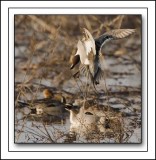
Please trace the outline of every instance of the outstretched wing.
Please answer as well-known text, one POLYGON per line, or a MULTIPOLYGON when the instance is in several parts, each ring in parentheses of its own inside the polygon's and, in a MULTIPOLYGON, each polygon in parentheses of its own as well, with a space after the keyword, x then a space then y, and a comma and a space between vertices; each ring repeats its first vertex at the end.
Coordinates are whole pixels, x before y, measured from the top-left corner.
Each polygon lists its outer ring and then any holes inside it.
POLYGON ((107 41, 112 40, 125 38, 134 33, 135 31, 135 29, 114 29, 116 30, 112 30, 105 33, 99 37, 95 39, 96 44, 101 48, 107 41))
POLYGON ((82 40, 84 43, 86 50, 86 54, 88 55, 92 50, 94 55, 96 54, 95 45, 95 41, 90 32, 85 28, 82 29, 83 31, 84 36, 82 40))
POLYGON ((89 61, 90 54, 96 55, 95 44, 95 42, 91 34, 87 29, 83 28, 83 36, 82 40, 79 40, 77 46, 77 50, 78 48, 76 55, 79 55, 80 57, 81 63, 87 65, 89 65, 90 62, 89 61))
POLYGON ((76 55, 79 55, 80 56, 80 60, 82 64, 84 64, 86 60, 87 58, 88 60, 87 56, 86 51, 84 44, 81 40, 79 40, 77 46, 77 50, 76 55))
POLYGON ((114 38, 112 39, 119 39, 124 38, 130 35, 135 32, 135 29, 115 29, 117 30, 112 30, 105 33, 104 35, 110 35, 114 38))

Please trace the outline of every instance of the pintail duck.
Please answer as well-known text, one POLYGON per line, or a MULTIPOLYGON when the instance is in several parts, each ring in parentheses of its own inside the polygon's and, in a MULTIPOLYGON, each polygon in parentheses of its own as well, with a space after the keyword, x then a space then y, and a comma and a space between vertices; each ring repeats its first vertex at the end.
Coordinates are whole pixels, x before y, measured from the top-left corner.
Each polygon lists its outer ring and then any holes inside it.
POLYGON ((96 124, 96 116, 95 116, 90 112, 86 112, 84 108, 85 107, 81 107, 81 108, 77 106, 76 107, 71 104, 66 104, 66 105, 65 109, 69 111, 70 113, 70 123, 74 126, 76 127, 81 126, 84 124, 85 125, 92 125, 96 124))
MULTIPOLYGON (((101 52, 101 50, 104 44, 109 41, 112 40, 121 39, 127 37, 136 31, 134 30, 136 29, 118 29, 109 31, 105 33, 99 37, 94 39, 89 31, 85 28, 83 28, 83 37, 82 39, 78 41, 77 47, 77 51, 75 55, 72 59, 72 64, 70 68, 72 70, 79 61, 81 62, 80 68, 79 66, 80 73, 84 74, 86 77, 90 78, 93 83, 93 85, 95 84, 99 84, 99 80, 101 80, 104 76, 104 58, 101 52)), ((75 73, 74 76, 78 75, 79 71, 75 73)))
POLYGON ((54 94, 51 90, 47 89, 45 89, 44 88, 43 93, 44 98, 56 100, 61 102, 65 104, 66 102, 66 98, 61 94, 63 93, 58 93, 54 94))
POLYGON ((54 115, 58 115, 62 113, 63 113, 64 108, 64 104, 58 101, 50 99, 38 99, 34 100, 29 100, 25 102, 26 101, 22 101, 18 100, 19 106, 24 107, 29 107, 27 108, 31 109, 32 112, 30 113, 40 114, 38 115, 43 114, 54 115))
POLYGON ((94 110, 90 109, 89 110, 84 108, 85 107, 78 108, 74 108, 76 107, 71 104, 66 104, 66 105, 65 109, 69 111, 70 113, 70 124, 71 122, 70 128, 70 132, 79 133, 77 134, 83 135, 88 134, 93 132, 96 133, 104 133, 109 126, 108 125, 108 120, 105 113, 99 110, 95 109, 94 110))
POLYGON ((40 114, 57 115, 62 114, 64 110, 64 108, 66 101, 65 97, 61 96, 63 95, 57 94, 57 96, 53 94, 53 92, 48 89, 45 89, 43 92, 43 94, 44 98, 40 99, 29 100, 25 102, 26 101, 22 101, 18 100, 18 102, 19 106, 23 107, 27 106, 30 110, 31 108, 32 113, 39 114, 40 116, 40 114))
POLYGON ((83 124, 89 128, 93 128, 91 127, 96 126, 96 129, 100 131, 100 132, 104 132, 106 129, 110 128, 109 125, 109 120, 113 120, 117 118, 115 117, 122 117, 122 113, 118 112, 120 111, 115 110, 109 106, 105 105, 98 105, 98 107, 95 105, 89 107, 89 108, 84 106, 87 105, 85 104, 89 105, 85 102, 82 107, 76 106, 75 106, 72 104, 66 104, 66 105, 65 109, 69 111, 70 113, 70 122, 73 128, 74 127, 82 127, 83 125, 83 124))

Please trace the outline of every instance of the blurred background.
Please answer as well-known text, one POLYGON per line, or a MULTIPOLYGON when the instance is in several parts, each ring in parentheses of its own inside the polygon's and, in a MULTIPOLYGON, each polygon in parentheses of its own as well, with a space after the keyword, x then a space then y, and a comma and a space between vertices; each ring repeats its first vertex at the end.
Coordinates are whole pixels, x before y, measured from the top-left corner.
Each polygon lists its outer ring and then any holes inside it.
MULTIPOLYGON (((30 82, 38 82, 38 80, 42 78, 42 83, 52 86, 57 87, 63 87, 67 80, 71 80, 71 71, 69 70, 70 64, 70 59, 71 55, 76 53, 76 48, 78 40, 82 37, 82 33, 80 31, 80 27, 84 27, 88 29, 92 34, 95 38, 99 36, 105 32, 112 29, 123 28, 128 28, 137 29, 137 33, 129 38, 111 42, 103 47, 102 52, 106 58, 115 55, 122 55, 121 56, 126 54, 135 59, 139 55, 139 59, 141 56, 141 34, 141 18, 138 14, 138 16, 123 15, 119 16, 115 15, 100 15, 90 16, 92 15, 84 16, 79 15, 69 16, 64 16, 58 15, 54 16, 40 15, 16 15, 15 18, 15 82, 19 82, 23 81, 23 76, 28 69, 29 71, 25 80, 25 81, 30 82)), ((118 60, 116 57, 116 63, 118 60)))
MULTIPOLYGON (((135 122, 135 125, 141 121, 141 24, 142 22, 141 15, 15 15, 15 33, 15 86, 15 119, 18 120, 16 123, 17 130, 15 136, 16 142, 26 142, 25 138, 19 138, 19 130, 21 131, 19 120, 23 120, 25 111, 19 109, 17 104, 18 100, 27 101, 29 100, 43 98, 43 90, 47 88, 56 93, 63 93, 67 102, 74 102, 76 98, 81 97, 81 93, 80 88, 84 85, 79 81, 74 79, 72 75, 78 69, 78 65, 73 71, 70 70, 71 58, 76 52, 77 48, 76 48, 78 40, 81 39, 82 35, 80 28, 86 27, 95 38, 109 30, 122 28, 125 29, 136 29, 136 33, 127 38, 109 42, 102 48, 102 52, 105 58, 106 66, 106 83, 108 91, 114 96, 110 97, 110 103, 112 102, 113 107, 119 108, 125 111, 139 113, 135 122), (129 107, 124 108, 123 103, 117 99, 112 99, 115 95, 121 96, 122 101, 127 104, 130 103, 131 109, 127 108, 129 107)), ((141 143, 141 135, 140 124, 139 127, 135 126, 137 135, 137 139, 130 141, 131 142, 141 143)), ((105 99, 104 91, 105 91, 104 82, 97 86, 97 90, 101 93, 101 98, 105 99)))

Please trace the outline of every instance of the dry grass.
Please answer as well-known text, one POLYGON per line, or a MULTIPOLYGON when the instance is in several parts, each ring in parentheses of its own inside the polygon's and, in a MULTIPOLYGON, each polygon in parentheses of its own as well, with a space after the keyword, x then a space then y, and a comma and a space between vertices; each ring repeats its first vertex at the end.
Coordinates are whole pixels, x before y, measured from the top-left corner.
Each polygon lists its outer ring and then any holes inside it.
MULTIPOLYGON (((83 27, 88 28, 95 38, 97 37, 106 31, 119 28, 136 28, 137 30, 135 35, 126 40, 120 40, 115 42, 111 45, 112 42, 108 43, 113 47, 106 46, 102 51, 104 54, 106 60, 110 58, 115 59, 116 63, 113 63, 112 66, 125 65, 125 67, 130 64, 136 68, 140 75, 141 67, 141 17, 132 15, 89 15, 85 16, 79 15, 66 15, 68 16, 58 15, 49 16, 43 15, 16 15, 15 18, 15 108, 19 108, 18 103, 19 99, 25 101, 31 100, 33 105, 34 100, 42 98, 42 92, 46 87, 56 93, 62 93, 66 98, 67 102, 73 102, 76 100, 82 100, 85 98, 84 89, 85 84, 82 79, 73 79, 72 74, 78 69, 76 68, 73 72, 69 69, 71 56, 75 54, 77 42, 81 35, 80 28, 83 27)), ((124 89, 124 84, 120 86, 115 84, 107 85, 107 77, 115 79, 129 75, 129 72, 116 72, 109 70, 106 74, 105 83, 98 96, 97 96, 92 92, 87 94, 87 99, 92 99, 99 108, 101 101, 105 106, 105 103, 110 106, 114 104, 119 104, 124 106, 126 111, 135 112, 140 114, 141 110, 141 90, 139 85, 136 92, 136 86, 130 86, 124 89), (115 96, 116 98, 114 102, 111 101, 115 96), (106 95, 102 95, 105 90, 106 95), (135 100, 135 96, 140 98, 136 99, 135 100), (135 108, 137 104, 137 109, 135 108)), ((63 133, 61 129, 55 129, 55 124, 50 120, 50 127, 46 128, 45 122, 42 115, 38 120, 34 120, 35 125, 27 129, 25 123, 28 119, 29 115, 24 117, 22 127, 19 127, 21 122, 20 120, 16 122, 16 128, 21 128, 16 130, 15 140, 18 144, 18 140, 21 133, 25 133, 25 139, 23 139, 23 143, 49 143, 62 143, 67 142, 72 143, 75 139, 75 134, 73 139, 66 129, 63 133), (38 125, 39 119, 41 120, 42 128, 40 129, 38 125)), ((125 117, 121 114, 119 114, 111 110, 104 112, 105 116, 106 115, 109 126, 105 134, 97 134, 93 135, 88 132, 89 137, 87 135, 85 143, 111 143, 112 137, 114 143, 128 143, 132 135, 134 127, 132 127, 124 121, 125 117)), ((77 143, 83 143, 83 138, 77 135, 77 143)))

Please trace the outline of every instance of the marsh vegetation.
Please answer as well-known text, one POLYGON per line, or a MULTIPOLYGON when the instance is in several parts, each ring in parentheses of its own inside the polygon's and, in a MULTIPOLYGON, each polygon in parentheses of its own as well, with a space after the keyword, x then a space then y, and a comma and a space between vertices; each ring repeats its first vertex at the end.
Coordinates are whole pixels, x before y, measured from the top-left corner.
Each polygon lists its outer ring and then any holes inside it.
POLYGON ((15 106, 15 143, 141 143, 141 96, 142 94, 141 81, 141 16, 139 15, 16 15, 15 18, 15 72, 14 95, 15 106), (105 62, 105 78, 96 86, 97 94, 91 84, 86 96, 87 81, 84 75, 74 79, 73 74, 78 70, 78 66, 70 71, 71 61, 71 57, 76 54, 78 40, 82 37, 81 28, 86 27, 95 38, 107 31, 114 29, 125 28, 136 29, 136 33, 127 38, 109 42, 103 46, 102 51, 105 62), (67 109, 66 104, 71 104, 74 109, 74 114, 79 115, 77 119, 77 125, 72 125, 70 119, 71 113, 67 109))

